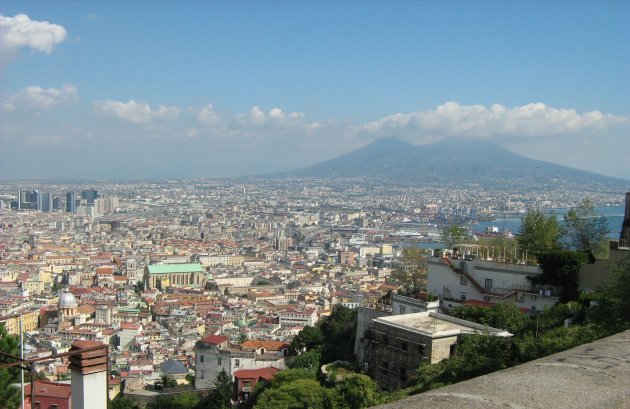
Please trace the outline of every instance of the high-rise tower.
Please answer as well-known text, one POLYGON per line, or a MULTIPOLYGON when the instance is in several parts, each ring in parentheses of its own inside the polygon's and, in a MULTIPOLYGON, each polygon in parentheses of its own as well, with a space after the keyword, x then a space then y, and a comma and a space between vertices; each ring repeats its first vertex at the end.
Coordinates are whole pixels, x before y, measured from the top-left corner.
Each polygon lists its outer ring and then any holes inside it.
POLYGON ((66 195, 66 212, 75 213, 76 211, 76 204, 75 193, 69 191, 66 195))

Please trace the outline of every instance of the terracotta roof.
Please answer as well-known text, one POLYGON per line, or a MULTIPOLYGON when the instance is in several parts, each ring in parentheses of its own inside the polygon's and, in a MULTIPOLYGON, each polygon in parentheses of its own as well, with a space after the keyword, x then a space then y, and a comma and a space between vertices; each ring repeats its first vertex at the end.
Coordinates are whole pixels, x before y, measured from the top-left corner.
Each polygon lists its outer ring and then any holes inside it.
POLYGON ((266 367, 268 368, 252 369, 243 369, 235 371, 233 374, 234 378, 249 379, 255 378, 256 379, 261 378, 267 380, 271 380, 280 369, 273 367, 266 367))
POLYGON ((140 329, 140 325, 136 323, 130 322, 121 322, 120 327, 122 329, 129 329, 136 330, 140 329))
POLYGON ((257 349, 261 347, 268 351, 279 351, 284 348, 288 348, 290 344, 283 342, 279 341, 275 341, 259 340, 253 339, 255 340, 250 340, 246 341, 241 344, 244 347, 257 349))
MULTIPOLYGON (((71 386, 72 385, 46 381, 35 381, 35 397, 47 397, 63 399, 68 399, 71 395, 71 386)), ((31 385, 27 384, 25 387, 25 397, 30 397, 31 385)))
POLYGON ((228 340, 228 338, 224 336, 216 335, 211 335, 202 339, 201 342, 202 342, 213 345, 217 345, 222 343, 228 340))

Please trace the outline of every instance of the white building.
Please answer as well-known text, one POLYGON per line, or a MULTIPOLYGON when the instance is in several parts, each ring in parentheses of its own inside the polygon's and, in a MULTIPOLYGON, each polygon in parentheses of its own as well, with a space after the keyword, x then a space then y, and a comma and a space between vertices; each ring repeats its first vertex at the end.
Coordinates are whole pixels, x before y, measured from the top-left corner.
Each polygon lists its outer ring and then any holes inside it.
POLYGON ((302 326, 313 326, 317 323, 318 319, 318 312, 317 308, 307 308, 301 311, 297 310, 291 310, 283 311, 279 312, 279 322, 282 327, 287 326, 301 325, 302 326))
POLYGON ((256 369, 272 367, 284 370, 286 353, 283 349, 281 352, 255 345, 248 347, 246 342, 242 345, 232 345, 226 336, 211 335, 202 339, 195 344, 195 389, 205 389, 214 388, 214 382, 218 374, 223 370, 232 377, 234 372, 241 369, 256 369))
POLYGON ((538 266, 526 265, 475 259, 457 259, 445 257, 430 257, 428 261, 428 292, 440 299, 442 308, 449 308, 466 304, 479 305, 490 305, 505 302, 513 302, 522 309, 530 311, 542 310, 545 306, 550 307, 558 302, 558 293, 555 288, 547 286, 535 286, 528 277, 535 277, 543 273, 538 266))

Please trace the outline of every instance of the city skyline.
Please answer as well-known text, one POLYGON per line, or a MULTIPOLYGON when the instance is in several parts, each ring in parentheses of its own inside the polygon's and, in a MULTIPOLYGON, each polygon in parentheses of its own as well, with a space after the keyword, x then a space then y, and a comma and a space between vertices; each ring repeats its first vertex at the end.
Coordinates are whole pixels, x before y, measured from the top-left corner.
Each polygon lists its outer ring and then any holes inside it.
POLYGON ((167 2, 116 3, 36 2, 23 3, 7 1, 0 15, 0 57, 2 72, 0 87, 0 179, 70 178, 224 177, 292 170, 333 158, 383 137, 393 136, 417 145, 430 143, 447 136, 478 137, 494 140, 519 155, 630 180, 630 156, 626 142, 630 124, 629 37, 630 4, 622 2, 539 3, 453 2, 336 3, 238 2, 186 3, 183 7, 167 2))

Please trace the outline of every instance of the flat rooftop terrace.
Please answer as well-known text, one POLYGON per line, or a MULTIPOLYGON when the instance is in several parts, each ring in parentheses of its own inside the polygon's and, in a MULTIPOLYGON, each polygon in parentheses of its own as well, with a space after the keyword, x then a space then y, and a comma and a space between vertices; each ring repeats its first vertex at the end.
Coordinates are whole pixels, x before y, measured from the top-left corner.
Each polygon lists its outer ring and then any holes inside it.
POLYGON ((500 409, 510 408, 535 409, 615 409, 630 408, 630 330, 606 338, 514 367, 410 397, 378 407, 380 409, 406 409, 426 407, 433 409, 500 409))
POLYGON ((442 314, 434 312, 418 312, 420 313, 405 314, 376 318, 374 321, 381 324, 402 329, 436 338, 456 335, 464 333, 487 333, 498 336, 512 336, 509 332, 442 314))

